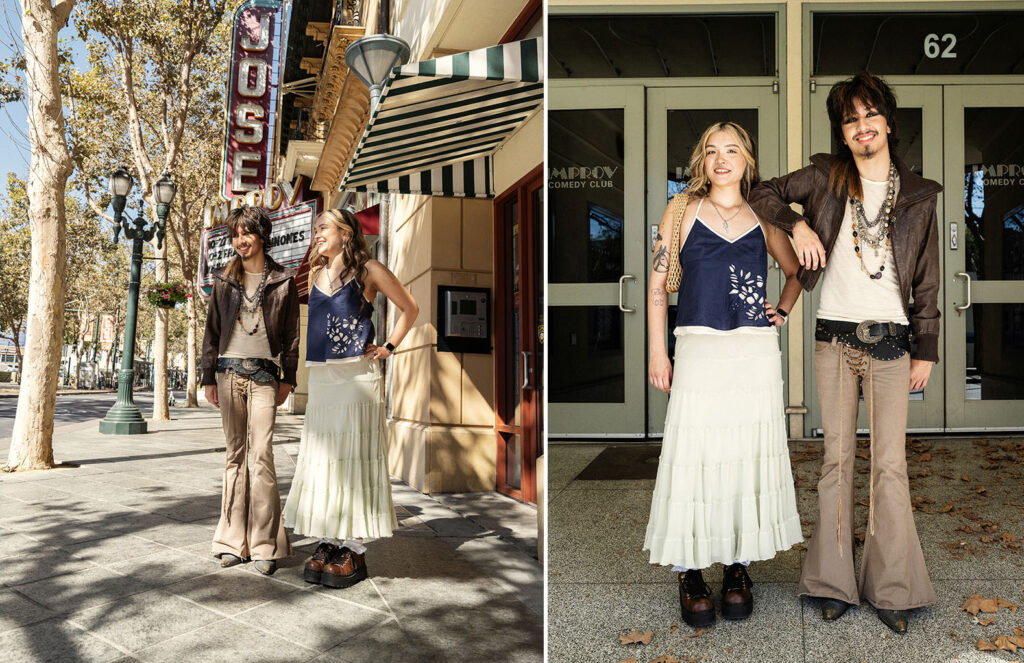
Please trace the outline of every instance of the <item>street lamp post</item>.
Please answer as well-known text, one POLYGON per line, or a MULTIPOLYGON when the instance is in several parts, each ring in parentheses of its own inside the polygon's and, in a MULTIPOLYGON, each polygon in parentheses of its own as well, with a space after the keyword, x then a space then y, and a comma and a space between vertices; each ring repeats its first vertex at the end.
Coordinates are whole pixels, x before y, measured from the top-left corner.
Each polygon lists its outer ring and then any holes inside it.
POLYGON ((118 242, 122 229, 127 239, 133 240, 129 288, 121 366, 118 375, 118 390, 117 401, 109 410, 99 425, 100 432, 106 434, 139 434, 147 432, 147 424, 133 400, 135 337, 144 242, 149 242, 156 235, 160 247, 165 236, 166 219, 177 188, 166 173, 154 184, 153 192, 158 220, 147 227, 143 214, 132 220, 123 215, 127 196, 133 184, 132 178, 125 168, 121 167, 110 176, 110 190, 113 195, 112 205, 115 215, 114 243, 118 242))
POLYGON ((411 50, 407 42, 398 37, 385 34, 375 34, 357 40, 351 43, 346 50, 346 65, 370 88, 370 110, 372 115, 378 105, 382 87, 387 80, 394 67, 405 64, 410 56, 411 50))

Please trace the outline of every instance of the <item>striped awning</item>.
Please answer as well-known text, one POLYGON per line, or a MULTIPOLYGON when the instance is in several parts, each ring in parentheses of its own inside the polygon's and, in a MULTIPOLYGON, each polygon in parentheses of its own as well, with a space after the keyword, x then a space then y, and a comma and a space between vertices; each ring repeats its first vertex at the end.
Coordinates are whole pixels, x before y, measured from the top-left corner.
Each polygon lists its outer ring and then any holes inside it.
POLYGON ((494 197, 491 154, 543 103, 542 39, 538 38, 505 44, 396 67, 382 89, 379 105, 371 116, 340 185, 341 190, 367 191, 484 198, 494 197))

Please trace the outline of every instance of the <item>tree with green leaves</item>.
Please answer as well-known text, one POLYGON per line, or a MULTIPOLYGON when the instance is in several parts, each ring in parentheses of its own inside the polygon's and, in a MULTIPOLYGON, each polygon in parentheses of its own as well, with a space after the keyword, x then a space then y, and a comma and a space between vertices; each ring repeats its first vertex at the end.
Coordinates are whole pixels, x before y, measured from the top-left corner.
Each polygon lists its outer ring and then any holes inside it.
MULTIPOLYGON (((102 101, 128 136, 134 164, 133 171, 144 199, 152 205, 152 184, 165 171, 180 183, 186 181, 181 156, 189 134, 197 122, 210 121, 211 112, 223 127, 222 99, 215 105, 209 105, 223 89, 226 66, 222 45, 230 23, 226 0, 149 0, 112 4, 102 0, 82 0, 74 20, 80 36, 88 45, 94 85, 74 103, 79 109, 88 101, 102 101)), ((186 208, 176 197, 168 223, 168 233, 178 251, 178 265, 186 282, 194 284, 198 234, 195 229, 201 207, 193 201, 186 208)), ((154 393, 165 393, 167 384, 168 310, 155 311, 154 354, 154 393)), ((169 281, 167 242, 154 249, 156 281, 169 281)), ((104 143, 104 137, 86 135, 95 131, 109 131, 78 122, 75 132, 88 144, 104 143)), ((90 194, 103 186, 94 180, 83 185, 93 210, 105 216, 104 208, 90 194)), ((154 398, 153 419, 169 419, 166 399, 154 398)), ((197 326, 195 305, 187 308, 193 335, 197 326)), ((210 171, 204 177, 216 179, 210 171)))
POLYGON ((8 173, 5 204, 0 213, 0 337, 14 343, 18 375, 22 375, 23 361, 21 350, 21 336, 25 331, 28 308, 28 293, 26 287, 30 277, 29 268, 31 260, 31 238, 29 218, 29 203, 24 182, 17 178, 14 173, 8 173))
POLYGON ((66 141, 57 47, 58 33, 66 23, 75 4, 74 0, 23 0, 21 26, 25 65, 25 95, 28 107, 28 136, 31 152, 27 185, 28 211, 31 233, 31 259, 28 289, 26 357, 6 470, 25 470, 52 467, 54 463, 52 444, 54 414, 64 321, 65 254, 65 187, 73 166, 66 141))

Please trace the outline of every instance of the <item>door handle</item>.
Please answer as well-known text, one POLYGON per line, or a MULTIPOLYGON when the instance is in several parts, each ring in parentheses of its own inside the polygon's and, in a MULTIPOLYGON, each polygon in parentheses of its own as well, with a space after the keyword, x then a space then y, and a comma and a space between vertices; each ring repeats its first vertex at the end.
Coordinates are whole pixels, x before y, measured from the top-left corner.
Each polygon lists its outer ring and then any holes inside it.
POLYGON ((529 373, 528 356, 530 352, 525 350, 521 350, 521 352, 523 363, 523 378, 522 389, 532 389, 532 387, 529 383, 529 373))
POLYGON ((962 277, 966 280, 967 290, 967 300, 965 305, 954 307, 959 311, 964 311, 971 307, 972 303, 971 298, 971 287, 972 281, 970 275, 965 272, 956 273, 956 276, 962 277))
POLYGON ((624 305, 624 282, 627 280, 636 280, 636 277, 632 275, 623 275, 618 279, 619 287, 619 291, 618 306, 620 311, 627 313, 635 313, 637 309, 637 306, 628 307, 624 305))

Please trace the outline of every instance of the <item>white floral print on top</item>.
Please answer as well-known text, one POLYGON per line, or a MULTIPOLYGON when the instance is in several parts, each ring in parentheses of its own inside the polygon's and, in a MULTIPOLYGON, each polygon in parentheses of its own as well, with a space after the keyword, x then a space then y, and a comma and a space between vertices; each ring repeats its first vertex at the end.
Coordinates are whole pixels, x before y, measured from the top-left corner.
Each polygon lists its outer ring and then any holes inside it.
POLYGON ((360 342, 365 322, 355 317, 340 317, 327 313, 327 337, 332 343, 331 353, 340 354, 350 351, 356 343, 360 342))
POLYGON ((731 310, 742 310, 748 320, 756 321, 765 317, 764 296, 760 293, 764 291, 765 284, 762 276, 747 272, 742 269, 737 269, 735 265, 729 265, 730 274, 729 278, 731 287, 729 294, 733 296, 734 300, 730 305, 731 310))

